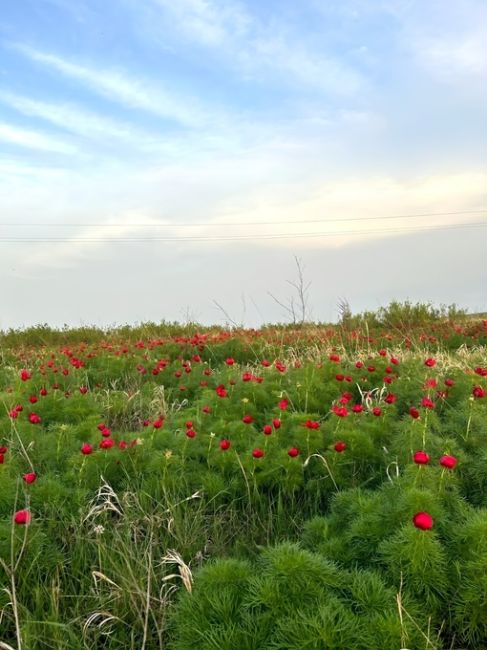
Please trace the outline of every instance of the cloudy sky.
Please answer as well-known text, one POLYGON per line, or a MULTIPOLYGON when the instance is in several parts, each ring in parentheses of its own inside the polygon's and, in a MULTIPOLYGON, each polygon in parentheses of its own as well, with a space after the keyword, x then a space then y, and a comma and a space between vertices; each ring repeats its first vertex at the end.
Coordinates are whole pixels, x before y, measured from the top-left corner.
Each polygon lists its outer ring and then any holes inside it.
POLYGON ((109 324, 161 319, 220 323, 226 319, 219 304, 235 322, 251 325, 288 318, 275 299, 288 302, 296 276, 295 255, 300 258, 309 290, 310 314, 317 319, 336 320, 338 300, 347 298, 353 311, 376 308, 394 298, 458 304, 475 311, 487 310, 487 127, 487 2, 481 0, 96 0, 2 0, 0 30, 0 329, 32 324, 109 324))

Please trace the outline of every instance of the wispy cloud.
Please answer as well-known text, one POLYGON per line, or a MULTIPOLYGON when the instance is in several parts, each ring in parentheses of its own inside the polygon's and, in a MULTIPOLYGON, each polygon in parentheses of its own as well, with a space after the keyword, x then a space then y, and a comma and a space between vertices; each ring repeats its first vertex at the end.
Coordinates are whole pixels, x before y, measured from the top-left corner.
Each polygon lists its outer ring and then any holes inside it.
POLYGON ((55 153, 71 155, 77 153, 77 148, 70 144, 46 134, 35 131, 22 128, 6 123, 0 123, 0 140, 19 147, 55 153))
MULTIPOLYGON (((236 68, 245 78, 277 83, 281 85, 298 84, 336 95, 350 95, 364 88, 365 80, 360 73, 344 61, 316 46, 306 44, 302 32, 276 17, 266 21, 250 12, 248 5, 233 1, 213 0, 180 0, 176 3, 169 0, 146 0, 145 8, 149 13, 149 18, 145 20, 145 27, 150 30, 165 30, 168 38, 175 32, 193 45, 200 45, 221 54, 221 60, 224 66, 236 68)), ((141 14, 141 6, 138 2, 134 10, 141 14)))
POLYGON ((130 124, 118 121, 69 103, 61 102, 47 102, 7 92, 0 92, 0 101, 25 115, 42 119, 61 129, 68 131, 86 138, 108 140, 112 139, 121 140, 131 144, 135 147, 152 149, 155 145, 154 136, 135 127, 130 124))
POLYGON ((125 71, 106 69, 94 65, 90 66, 80 64, 53 54, 44 52, 23 44, 16 44, 12 46, 19 52, 33 61, 49 68, 71 79, 78 81, 96 93, 104 97, 130 108, 140 109, 178 123, 185 126, 194 127, 200 126, 212 119, 210 111, 200 104, 197 99, 189 97, 180 97, 174 92, 165 92, 159 88, 156 82, 133 77, 125 71))
POLYGON ((175 2, 171 0, 151 0, 155 5, 164 9, 176 21, 178 28, 188 36, 203 44, 212 46, 221 45, 236 37, 241 37, 245 35, 252 23, 252 19, 245 7, 231 0, 220 2, 213 0, 179 0, 175 2))

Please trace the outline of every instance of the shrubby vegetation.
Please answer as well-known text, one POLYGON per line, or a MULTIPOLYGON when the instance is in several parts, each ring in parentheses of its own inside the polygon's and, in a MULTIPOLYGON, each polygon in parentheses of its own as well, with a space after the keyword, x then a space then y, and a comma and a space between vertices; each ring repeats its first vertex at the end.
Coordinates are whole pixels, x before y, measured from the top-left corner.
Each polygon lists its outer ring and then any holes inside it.
POLYGON ((258 331, 155 324, 104 331, 87 328, 57 331, 42 327, 4 333, 1 341, 0 392, 0 611, 0 641, 18 649, 155 648, 218 650, 378 649, 476 649, 487 646, 487 342, 487 321, 464 318, 462 313, 394 303, 371 319, 331 326, 311 324, 289 327, 269 326, 258 331))

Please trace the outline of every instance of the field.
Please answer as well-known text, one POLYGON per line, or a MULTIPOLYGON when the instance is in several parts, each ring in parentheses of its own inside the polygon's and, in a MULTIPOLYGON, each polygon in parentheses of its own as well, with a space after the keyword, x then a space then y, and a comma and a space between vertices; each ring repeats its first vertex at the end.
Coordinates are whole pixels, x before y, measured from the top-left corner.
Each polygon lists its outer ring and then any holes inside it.
POLYGON ((56 331, 41 327, 0 336, 0 648, 9 650, 148 649, 189 650, 317 650, 487 649, 487 320, 433 318, 428 322, 389 326, 362 322, 331 326, 262 327, 261 331, 167 325, 99 331, 87 329, 56 331))

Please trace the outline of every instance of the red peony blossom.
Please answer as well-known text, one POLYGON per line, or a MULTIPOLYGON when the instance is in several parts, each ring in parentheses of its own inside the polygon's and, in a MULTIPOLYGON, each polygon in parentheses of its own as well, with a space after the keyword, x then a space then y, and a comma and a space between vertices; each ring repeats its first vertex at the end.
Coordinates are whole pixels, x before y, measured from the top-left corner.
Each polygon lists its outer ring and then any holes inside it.
POLYGON ((114 440, 111 438, 105 438, 100 442, 99 447, 102 449, 109 449, 113 447, 114 445, 114 440))
POLYGON ((91 444, 87 443, 85 443, 81 446, 80 450, 82 454, 87 455, 91 454, 93 452, 93 448, 91 444))
POLYGON ((223 397, 228 397, 228 393, 224 385, 222 384, 221 384, 215 389, 217 396, 224 398, 223 397))
POLYGON ((15 419, 18 417, 19 413, 16 409, 11 409, 9 412, 9 417, 13 419, 15 419))
POLYGON ((309 429, 313 429, 314 430, 319 429, 320 425, 320 424, 318 421, 308 420, 305 423, 305 427, 309 429))
POLYGON ((357 413, 361 413, 363 410, 363 406, 360 404, 354 404, 352 407, 352 412, 357 413))
POLYGON ((295 447, 293 447, 289 449, 287 453, 292 458, 297 457, 299 454, 299 450, 295 447))
POLYGON ((265 359, 261 361, 261 365, 264 367, 269 367, 271 366, 271 362, 269 360, 265 359))
POLYGON ((41 419, 39 415, 35 413, 30 413, 28 417, 29 422, 32 424, 37 424, 41 423, 41 419))
POLYGON ((108 426, 104 423, 99 423, 97 426, 97 428, 100 432, 108 426))
POLYGON ((186 432, 186 436, 191 439, 195 438, 196 436, 197 435, 195 430, 193 429, 188 429, 186 432))
POLYGON ((434 367, 436 364, 437 363, 435 359, 433 358, 427 358, 424 363, 427 367, 434 367))
POLYGON ((89 389, 85 386, 80 386, 79 388, 79 392, 82 394, 87 394, 89 389))
POLYGON ((342 441, 339 441, 335 443, 334 447, 335 451, 339 452, 340 453, 344 451, 347 447, 346 443, 342 441))
POLYGON ((257 459, 261 458, 264 456, 264 452, 263 450, 259 448, 255 448, 252 452, 252 456, 257 459))
POLYGON ((387 351, 385 349, 381 349, 380 351, 379 349, 379 354, 380 356, 385 357, 387 355, 387 351))
POLYGON ((242 420, 245 424, 249 424, 253 422, 253 417, 250 415, 247 415, 243 416, 242 420))
POLYGON ((225 362, 226 364, 226 365, 230 366, 234 365, 235 362, 233 358, 229 357, 230 358, 227 358, 225 362))
POLYGON ((110 437, 111 433, 112 433, 111 429, 107 427, 106 427, 101 430, 101 435, 106 438, 110 437))
POLYGON ((27 369, 21 369, 20 374, 20 379, 25 382, 26 381, 30 379, 32 375, 31 374, 27 369))
POLYGON ((229 449, 231 445, 231 444, 230 440, 226 439, 222 439, 224 440, 221 440, 219 445, 221 450, 225 451, 229 449))
POLYGON ((278 418, 274 418, 272 421, 273 426, 275 429, 279 429, 281 426, 281 420, 278 418))
POLYGON ((15 523, 21 525, 27 525, 30 523, 31 519, 31 514, 29 510, 25 509, 24 510, 20 510, 15 513, 14 518, 13 518, 15 523))
POLYGON ((433 409, 435 408, 435 404, 430 398, 425 396, 425 397, 422 398, 421 402, 421 406, 425 408, 432 409, 433 409))
POLYGON ((388 393, 386 397, 385 398, 385 402, 389 404, 392 404, 396 402, 397 401, 397 397, 396 395, 392 393, 388 393))
POLYGON ((380 407, 374 407, 372 410, 373 415, 377 417, 381 415, 382 411, 380 407))
POLYGON ((38 402, 38 400, 37 396, 33 395, 32 394, 29 398, 29 402, 32 404, 34 404, 38 402))
POLYGON ((23 479, 27 484, 31 484, 36 481, 37 475, 35 472, 30 472, 30 473, 23 474, 23 479))
POLYGON ((288 407, 289 403, 287 399, 281 399, 278 404, 279 409, 282 410, 286 410, 288 407))
POLYGON ((187 421, 185 422, 185 426, 188 430, 189 429, 193 428, 193 422, 191 421, 187 421))
POLYGON ((339 355, 335 354, 331 354, 330 356, 329 354, 329 360, 336 363, 340 362, 340 358, 339 355))
POLYGON ((479 385, 475 385, 472 390, 472 394, 474 398, 482 398, 486 396, 487 394, 487 390, 485 390, 479 385))
POLYGON ((266 435, 271 435, 273 431, 273 429, 271 425, 267 424, 263 426, 263 433, 266 435))
POLYGON ((433 526, 433 519, 429 513, 425 512, 420 512, 415 514, 412 520, 415 527, 422 530, 430 530, 433 526))
POLYGON ((0 465, 3 464, 4 464, 5 458, 4 454, 2 453, 0 453, 0 465))
POLYGON ((453 379, 447 378, 444 383, 445 383, 446 386, 450 387, 454 386, 454 382, 455 383, 453 379))
POLYGON ((412 406, 409 410, 409 412, 410 416, 414 419, 418 419, 420 417, 420 413, 417 408, 413 407, 412 406))
POLYGON ((458 460, 454 456, 448 455, 443 455, 440 459, 439 464, 448 469, 453 469, 457 464, 458 460))
POLYGON ((127 442, 123 440, 121 440, 118 445, 118 447, 122 450, 126 449, 128 446, 127 442))
POLYGON ((355 366, 357 369, 361 369, 364 365, 363 362, 359 361, 358 360, 355 364, 355 366))
POLYGON ((340 382, 344 381, 345 377, 343 374, 337 374, 335 377, 336 380, 340 382))
POLYGON ((209 406, 205 406, 202 408, 202 412, 206 414, 210 414, 211 412, 211 408, 209 406))
POLYGON ((8 450, 9 449, 5 446, 0 446, 0 454, 6 454, 8 450))
POLYGON ((164 422, 164 419, 160 417, 153 421, 153 428, 158 429, 159 429, 163 426, 164 422))
POLYGON ((340 406, 333 406, 332 409, 333 413, 339 417, 344 417, 348 416, 348 411, 347 407, 343 406, 339 407, 340 406))
POLYGON ((395 357, 391 357, 390 360, 391 363, 395 365, 398 365, 399 364, 399 360, 395 357))
POLYGON ((425 465, 429 463, 430 459, 430 457, 426 452, 422 451, 418 451, 413 454, 413 459, 415 463, 421 465, 425 465))

